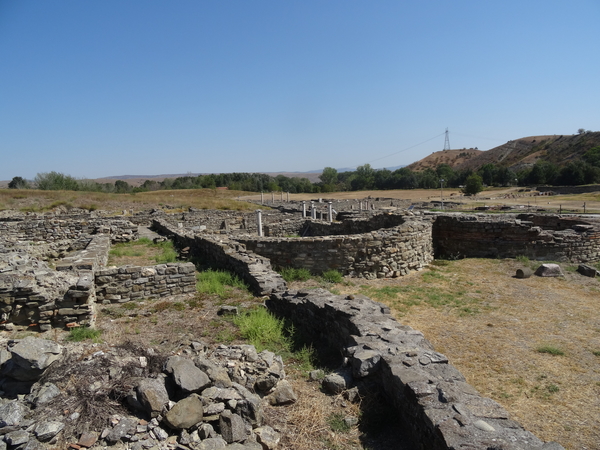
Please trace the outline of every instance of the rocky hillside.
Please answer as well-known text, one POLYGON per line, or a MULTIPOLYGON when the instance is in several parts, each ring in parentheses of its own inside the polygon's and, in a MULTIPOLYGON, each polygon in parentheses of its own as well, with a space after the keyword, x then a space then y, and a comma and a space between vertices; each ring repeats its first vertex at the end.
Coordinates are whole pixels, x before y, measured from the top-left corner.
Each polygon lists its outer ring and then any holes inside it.
POLYGON ((596 146, 600 145, 600 132, 587 132, 582 134, 572 135, 555 135, 531 136, 509 141, 505 144, 486 151, 480 151, 475 149, 449 150, 436 152, 408 166, 412 170, 418 171, 436 167, 440 164, 447 164, 456 170, 469 169, 477 170, 484 165, 489 163, 500 166, 510 168, 514 171, 533 166, 540 159, 562 166, 571 161, 581 158, 584 153, 596 146))
POLYGON ((484 152, 477 149, 460 149, 458 150, 446 150, 435 152, 428 156, 408 166, 408 168, 414 171, 421 171, 430 168, 434 169, 441 164, 447 164, 454 168, 464 164, 475 158, 484 152))

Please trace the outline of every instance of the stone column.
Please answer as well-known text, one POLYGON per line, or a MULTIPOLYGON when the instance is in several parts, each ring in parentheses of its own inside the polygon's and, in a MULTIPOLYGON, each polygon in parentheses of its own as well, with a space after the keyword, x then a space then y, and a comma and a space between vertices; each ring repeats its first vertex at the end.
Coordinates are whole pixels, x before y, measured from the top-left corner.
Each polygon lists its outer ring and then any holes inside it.
POLYGON ((328 221, 331 223, 333 220, 333 213, 332 202, 330 202, 332 201, 328 202, 328 221))
POLYGON ((302 203, 302 217, 305 218, 306 218, 306 203, 304 200, 302 203))
POLYGON ((264 204, 264 194, 261 190, 261 204, 264 204))
POLYGON ((316 211, 315 206, 313 201, 311 201, 311 217, 312 219, 316 219, 316 211))
POLYGON ((260 209, 256 211, 257 215, 257 220, 258 236, 261 237, 263 236, 262 223, 262 209, 261 211, 260 209))

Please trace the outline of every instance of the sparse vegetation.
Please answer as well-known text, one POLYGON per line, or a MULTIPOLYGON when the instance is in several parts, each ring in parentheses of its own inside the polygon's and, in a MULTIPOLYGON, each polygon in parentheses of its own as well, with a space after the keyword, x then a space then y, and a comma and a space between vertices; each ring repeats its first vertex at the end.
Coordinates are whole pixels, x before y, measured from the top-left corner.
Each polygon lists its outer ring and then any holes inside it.
POLYGON ((205 271, 197 273, 197 291, 200 293, 217 295, 221 298, 225 298, 230 294, 231 288, 236 288, 246 292, 248 292, 248 287, 238 276, 226 271, 209 269, 205 271))
POLYGON ((329 283, 340 283, 343 281, 343 277, 341 273, 339 271, 335 270, 329 270, 322 273, 321 278, 325 281, 329 283))
POLYGON ((98 329, 87 327, 76 327, 70 329, 69 335, 66 339, 73 342, 80 342, 86 340, 91 340, 94 342, 100 342, 100 338, 102 331, 98 329))
POLYGON ((549 354, 555 356, 564 356, 565 352, 561 349, 560 348, 553 345, 547 344, 537 346, 536 351, 540 353, 544 353, 549 354))
POLYGON ((311 278, 312 275, 308 269, 300 268, 284 267, 286 268, 279 268, 277 271, 279 272, 286 282, 299 281, 305 281, 311 278))

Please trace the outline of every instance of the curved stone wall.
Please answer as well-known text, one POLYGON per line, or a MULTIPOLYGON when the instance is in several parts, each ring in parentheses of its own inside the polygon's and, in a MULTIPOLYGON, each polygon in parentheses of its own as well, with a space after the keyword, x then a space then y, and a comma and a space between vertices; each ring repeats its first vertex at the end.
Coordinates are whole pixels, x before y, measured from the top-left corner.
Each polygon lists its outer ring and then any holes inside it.
MULTIPOLYGON (((321 273, 327 270, 335 269, 346 275, 355 277, 378 278, 403 276, 412 270, 421 269, 433 260, 431 221, 409 220, 400 225, 385 229, 381 229, 361 234, 297 238, 274 238, 236 237, 237 241, 244 244, 248 250, 270 259, 273 265, 283 267, 305 268, 314 273, 321 273)), ((310 226, 327 227, 313 222, 310 226)), ((338 228, 334 225, 331 232, 338 228)))

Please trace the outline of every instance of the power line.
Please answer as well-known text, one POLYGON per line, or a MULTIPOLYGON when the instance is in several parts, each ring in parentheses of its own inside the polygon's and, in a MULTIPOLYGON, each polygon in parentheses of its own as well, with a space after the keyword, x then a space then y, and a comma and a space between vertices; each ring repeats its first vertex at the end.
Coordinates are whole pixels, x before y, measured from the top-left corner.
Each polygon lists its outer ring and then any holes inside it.
POLYGON ((367 164, 371 164, 373 162, 390 157, 409 150, 424 144, 437 138, 445 134, 446 133, 441 133, 431 138, 419 143, 409 147, 387 155, 367 162, 367 164))
POLYGON ((500 139, 493 138, 489 138, 477 136, 470 135, 453 132, 454 135, 479 139, 488 140, 492 141, 505 142, 504 140, 500 139))

